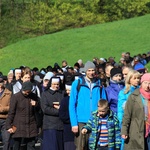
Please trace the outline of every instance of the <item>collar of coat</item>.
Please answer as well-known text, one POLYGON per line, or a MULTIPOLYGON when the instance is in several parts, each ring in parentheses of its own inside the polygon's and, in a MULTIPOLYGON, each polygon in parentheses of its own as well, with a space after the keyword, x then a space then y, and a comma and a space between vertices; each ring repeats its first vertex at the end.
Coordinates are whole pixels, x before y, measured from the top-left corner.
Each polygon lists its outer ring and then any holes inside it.
POLYGON ((132 95, 136 95, 136 96, 140 95, 140 92, 138 87, 137 89, 134 89, 136 90, 132 93, 130 94, 132 95))
MULTIPOLYGON (((108 118, 112 118, 114 115, 113 111, 109 110, 108 113, 108 118)), ((99 117, 98 112, 98 110, 94 111, 96 112, 92 112, 98 117, 99 117)))

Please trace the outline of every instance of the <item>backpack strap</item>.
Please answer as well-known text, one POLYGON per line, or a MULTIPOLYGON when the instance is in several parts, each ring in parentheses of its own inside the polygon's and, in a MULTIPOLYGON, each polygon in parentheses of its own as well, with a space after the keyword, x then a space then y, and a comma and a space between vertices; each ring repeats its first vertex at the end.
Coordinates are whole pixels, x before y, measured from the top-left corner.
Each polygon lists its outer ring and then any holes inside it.
POLYGON ((84 77, 82 77, 78 79, 77 89, 78 93, 79 93, 81 86, 81 85, 85 84, 85 80, 84 77))

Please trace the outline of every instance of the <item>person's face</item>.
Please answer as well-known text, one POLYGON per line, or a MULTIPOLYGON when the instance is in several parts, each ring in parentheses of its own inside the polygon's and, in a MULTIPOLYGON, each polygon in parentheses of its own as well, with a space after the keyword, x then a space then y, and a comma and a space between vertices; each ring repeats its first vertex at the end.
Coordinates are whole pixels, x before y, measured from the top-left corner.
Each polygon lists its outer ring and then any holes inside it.
POLYGON ((21 77, 21 72, 16 72, 15 75, 16 80, 19 80, 21 77))
POLYGON ((105 72, 106 72, 106 76, 109 77, 110 77, 110 71, 113 67, 112 66, 108 66, 105 72))
POLYGON ((122 71, 123 77, 125 81, 127 75, 129 71, 129 69, 128 68, 124 68, 122 71))
POLYGON ((120 60, 120 63, 123 64, 124 64, 124 60, 120 60))
POLYGON ((90 79, 93 79, 95 75, 95 69, 91 68, 92 69, 88 69, 86 72, 86 77, 90 79))
POLYGON ((59 82, 53 82, 55 83, 51 83, 51 88, 54 90, 58 90, 60 85, 59 82))
POLYGON ((43 86, 46 87, 47 87, 47 86, 49 82, 49 81, 50 80, 46 79, 44 80, 43 81, 43 86))
POLYGON ((146 58, 146 55, 142 55, 142 58, 146 58))
POLYGON ((8 78, 8 83, 11 83, 13 79, 12 75, 11 77, 10 75, 8 78))
POLYGON ((68 72, 72 74, 74 71, 75 70, 69 69, 68 68, 68 72))
POLYGON ((117 74, 113 76, 112 79, 113 80, 118 82, 122 80, 122 74, 117 74))
POLYGON ((67 63, 66 62, 62 62, 62 67, 66 67, 67 65, 67 63))
POLYGON ((100 68, 97 70, 101 73, 104 73, 104 70, 101 68, 100 68))
POLYGON ((133 86, 138 86, 140 83, 140 77, 138 76, 132 76, 132 78, 130 80, 130 84, 133 86))
POLYGON ((26 91, 22 91, 22 92, 24 96, 28 96, 31 92, 31 90, 24 90, 26 91))
POLYGON ((25 74, 21 79, 22 79, 23 83, 27 81, 30 81, 31 77, 29 74, 25 74))
POLYGON ((143 81, 141 84, 141 88, 147 92, 150 92, 150 81, 143 81))
POLYGON ((131 56, 128 54, 126 54, 125 57, 128 58, 131 56))
POLYGON ((102 107, 98 105, 98 113, 100 117, 100 118, 104 118, 108 113, 109 108, 104 106, 105 107, 102 107))
POLYGON ((109 61, 111 63, 115 62, 114 61, 114 59, 110 58, 109 61))
POLYGON ((122 54, 122 58, 125 58, 126 54, 122 54))

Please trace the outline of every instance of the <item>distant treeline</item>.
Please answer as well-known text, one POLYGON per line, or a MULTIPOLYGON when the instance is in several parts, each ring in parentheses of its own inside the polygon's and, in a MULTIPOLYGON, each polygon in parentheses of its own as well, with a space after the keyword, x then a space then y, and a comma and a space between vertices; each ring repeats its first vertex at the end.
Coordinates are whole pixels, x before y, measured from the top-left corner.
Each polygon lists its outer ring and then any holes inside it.
POLYGON ((141 16, 150 13, 150 0, 0 0, 0 48, 18 41, 24 39, 41 35, 48 34, 60 31, 65 29, 83 27, 88 25, 97 24, 118 20, 136 17, 137 16, 141 16))

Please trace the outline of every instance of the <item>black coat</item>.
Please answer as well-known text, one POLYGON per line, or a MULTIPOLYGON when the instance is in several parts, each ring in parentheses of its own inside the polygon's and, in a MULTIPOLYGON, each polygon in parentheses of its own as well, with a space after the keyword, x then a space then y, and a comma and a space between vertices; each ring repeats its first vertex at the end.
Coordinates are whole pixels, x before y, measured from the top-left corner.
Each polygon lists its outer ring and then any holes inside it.
POLYGON ((61 102, 60 108, 59 111, 59 116, 62 121, 63 121, 64 125, 64 131, 63 133, 64 137, 63 135, 64 142, 74 141, 74 139, 75 137, 73 132, 72 131, 70 120, 69 113, 69 96, 66 96, 61 102))
POLYGON ((50 89, 47 90, 42 93, 41 102, 42 109, 44 114, 43 125, 43 129, 50 129, 63 130, 63 122, 60 120, 59 115, 59 110, 54 108, 53 106, 53 102, 57 102, 61 103, 61 101, 64 97, 64 91, 58 90, 59 91, 54 91, 50 89))
POLYGON ((33 93, 32 92, 29 96, 25 97, 22 93, 21 91, 12 96, 10 103, 10 108, 7 119, 6 120, 6 129, 10 129, 13 126, 15 126, 17 129, 15 133, 14 133, 12 137, 21 137, 25 138, 36 137, 38 134, 38 130, 36 121, 35 116, 35 107, 39 108, 38 97, 33 93), (31 102, 31 99, 35 101, 37 101, 36 106, 32 106, 30 102, 31 102))

